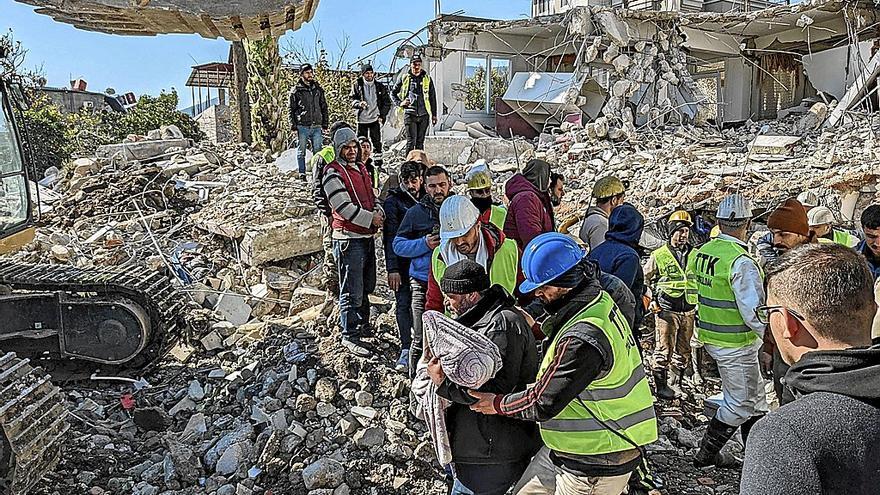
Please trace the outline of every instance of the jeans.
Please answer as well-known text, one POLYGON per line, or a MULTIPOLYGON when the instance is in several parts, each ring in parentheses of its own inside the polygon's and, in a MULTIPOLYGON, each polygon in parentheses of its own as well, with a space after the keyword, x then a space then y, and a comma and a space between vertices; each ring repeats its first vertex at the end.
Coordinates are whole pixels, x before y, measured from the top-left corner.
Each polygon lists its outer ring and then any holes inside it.
POLYGON ((619 476, 599 477, 590 477, 578 476, 555 466, 549 456, 550 450, 545 445, 534 457, 513 491, 513 495, 580 495, 584 494, 597 495, 620 495, 626 487, 632 472, 619 476))
POLYGON ((431 116, 427 114, 419 116, 408 114, 404 118, 404 123, 407 130, 407 153, 415 149, 423 150, 429 124, 431 120, 431 116))
POLYGON ((368 295, 374 291, 376 286, 376 265, 375 240, 371 238, 357 238, 342 240, 334 239, 333 244, 339 272, 340 290, 339 298, 341 331, 344 338, 355 339, 365 335, 361 335, 369 330, 369 321, 370 305, 368 295))
POLYGON ((396 310, 396 319, 401 345, 401 349, 409 349, 412 343, 413 316, 412 313, 412 290, 408 276, 401 274, 401 283, 399 289, 395 292, 396 310))
POLYGON ((705 350, 716 361, 722 384, 722 402, 715 415, 718 420, 730 426, 739 426, 753 416, 766 413, 768 409, 758 356, 763 343, 760 339, 746 347, 734 348, 724 348, 708 344, 704 345, 705 350))
POLYGON ((457 476, 450 495, 504 495, 512 485, 519 480, 529 463, 529 461, 492 465, 469 464, 455 463, 455 471, 457 476))
POLYGON ((322 245, 324 253, 322 271, 322 281, 328 297, 338 297, 339 293, 339 289, 338 270, 333 245, 331 219, 320 213, 320 220, 322 235, 322 245))
POLYGON ((692 355, 690 342, 693 337, 695 312, 675 312, 662 309, 655 317, 655 336, 654 369, 658 371, 663 370, 668 370, 670 361, 676 369, 682 371, 689 368, 692 355))
POLYGON ((366 137, 370 139, 373 147, 373 152, 377 157, 377 159, 381 159, 382 148, 381 129, 381 125, 378 121, 371 123, 358 123, 357 128, 357 135, 360 137, 366 137))
POLYGON ((411 281, 412 297, 412 342, 410 347, 409 370, 411 379, 414 375, 418 361, 422 358, 423 350, 423 327, 422 316, 425 310, 427 288, 428 283, 414 279, 411 281))
POLYGON ((299 172, 304 175, 306 171, 306 165, 305 160, 307 145, 311 142, 312 152, 317 153, 323 146, 323 141, 322 128, 319 126, 305 126, 297 125, 298 141, 297 155, 299 172))

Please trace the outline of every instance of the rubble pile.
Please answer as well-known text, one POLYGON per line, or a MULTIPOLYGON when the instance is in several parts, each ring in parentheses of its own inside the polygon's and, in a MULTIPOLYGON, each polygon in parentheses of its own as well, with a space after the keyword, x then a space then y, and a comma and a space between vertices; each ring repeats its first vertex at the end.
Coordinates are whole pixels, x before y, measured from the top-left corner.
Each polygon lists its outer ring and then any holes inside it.
POLYGON ((880 172, 876 162, 880 148, 880 116, 872 115, 857 119, 836 129, 810 129, 801 135, 803 117, 793 115, 783 120, 748 123, 738 128, 719 130, 710 127, 680 126, 642 130, 635 138, 614 141, 607 133, 592 137, 588 129, 573 129, 559 135, 542 134, 537 155, 553 163, 571 182, 570 213, 580 211, 589 201, 590 189, 596 178, 612 174, 631 183, 627 196, 649 219, 667 215, 677 207, 694 208, 715 203, 728 192, 739 191, 747 195, 759 206, 765 207, 809 189, 817 191, 830 206, 840 206, 845 196, 875 183, 880 172))
POLYGON ((217 305, 219 299, 234 324, 245 324, 249 318, 286 309, 294 312, 321 294, 314 254, 321 250, 319 223, 307 183, 294 172, 280 172, 268 154, 252 150, 246 145, 215 145, 205 142, 192 147, 188 140, 173 139, 146 140, 102 147, 94 158, 79 158, 54 178, 54 189, 43 195, 54 199, 43 214, 35 241, 12 257, 28 262, 65 263, 84 266, 144 263, 156 270, 168 270, 200 304, 217 305), (253 314, 241 300, 228 292, 250 297, 253 314), (293 308, 289 303, 298 288, 301 296, 293 308))
POLYGON ((61 465, 37 493, 50 494, 56 489, 96 495, 124 493, 144 494, 303 494, 318 495, 412 493, 442 493, 444 484, 439 466, 432 466, 433 452, 423 425, 411 418, 407 376, 390 368, 396 350, 390 350, 388 333, 381 334, 376 345, 387 348, 387 355, 368 361, 349 358, 338 344, 338 335, 327 339, 326 321, 304 325, 298 318, 253 323, 237 327, 221 320, 211 326, 226 343, 214 352, 197 352, 184 365, 169 358, 139 383, 101 388, 68 389, 74 431, 61 465))

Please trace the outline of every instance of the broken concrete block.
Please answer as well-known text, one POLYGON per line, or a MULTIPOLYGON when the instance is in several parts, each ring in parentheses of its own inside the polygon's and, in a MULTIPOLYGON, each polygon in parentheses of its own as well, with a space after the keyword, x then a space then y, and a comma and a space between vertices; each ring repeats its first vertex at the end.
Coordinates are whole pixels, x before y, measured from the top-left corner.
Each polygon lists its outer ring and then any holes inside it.
POLYGON ((234 325, 239 326, 243 325, 249 321, 251 315, 252 309, 247 303, 245 296, 229 293, 223 293, 218 300, 216 310, 228 321, 234 325))
POLYGON ((450 166, 451 165, 462 165, 468 163, 475 140, 469 137, 449 136, 427 136, 425 140, 425 151, 428 156, 439 164, 450 166))
POLYGON ((73 168, 73 172, 75 176, 80 176, 80 177, 88 175, 93 172, 96 172, 100 170, 100 165, 94 160, 90 158, 79 158, 74 160, 72 164, 73 168))
POLYGON ((629 56, 625 54, 621 54, 612 60, 612 64, 617 72, 621 74, 625 72, 630 66, 632 62, 629 56))
POLYGON ((317 252, 322 250, 320 225, 316 216, 309 216, 292 219, 278 221, 252 227, 246 231, 240 245, 242 261, 251 266, 259 266, 271 261, 280 261, 317 252))
POLYGON ((223 347, 223 342, 221 337, 218 332, 212 331, 200 339, 200 341, 204 348, 208 351, 212 351, 220 349, 223 347))
POLYGON ((517 157, 534 150, 534 146, 530 143, 520 140, 511 140, 500 138, 493 138, 483 138, 475 140, 468 162, 473 163, 480 159, 490 162, 497 160, 504 161, 516 161, 517 157))

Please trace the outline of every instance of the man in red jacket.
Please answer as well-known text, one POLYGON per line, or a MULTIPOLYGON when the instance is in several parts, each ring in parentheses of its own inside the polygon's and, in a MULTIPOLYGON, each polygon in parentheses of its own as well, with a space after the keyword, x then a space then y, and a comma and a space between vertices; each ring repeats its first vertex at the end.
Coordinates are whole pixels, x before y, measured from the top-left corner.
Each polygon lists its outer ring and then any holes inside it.
POLYGON ((370 176, 363 164, 359 162, 359 147, 356 134, 350 128, 342 128, 335 133, 333 143, 336 150, 334 161, 326 165, 322 183, 332 211, 332 241, 339 272, 340 292, 340 318, 343 346, 354 355, 367 358, 371 353, 361 342, 361 337, 371 337, 372 331, 369 324, 369 295, 376 287, 376 260, 374 235, 383 224, 384 214, 375 197, 370 176))
POLYGON ((505 193, 510 202, 503 230, 507 237, 515 240, 521 251, 533 239, 542 233, 555 231, 555 223, 552 204, 548 190, 550 186, 550 164, 542 160, 534 159, 528 162, 521 174, 514 175, 505 185, 505 193))

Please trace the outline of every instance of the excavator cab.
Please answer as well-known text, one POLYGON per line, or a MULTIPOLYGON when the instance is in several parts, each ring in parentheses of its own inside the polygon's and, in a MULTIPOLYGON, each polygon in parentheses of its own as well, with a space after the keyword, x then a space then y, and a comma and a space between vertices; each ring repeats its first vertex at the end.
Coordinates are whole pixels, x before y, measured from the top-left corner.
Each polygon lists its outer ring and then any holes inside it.
POLYGON ((26 164, 19 127, 15 125, 15 109, 22 109, 25 101, 20 86, 11 84, 7 81, 0 79, 0 254, 11 252, 32 241, 34 237, 33 218, 33 211, 26 164))

